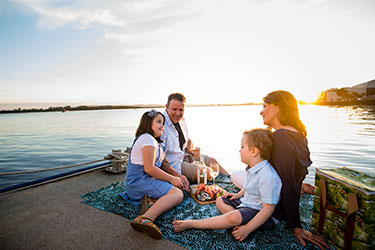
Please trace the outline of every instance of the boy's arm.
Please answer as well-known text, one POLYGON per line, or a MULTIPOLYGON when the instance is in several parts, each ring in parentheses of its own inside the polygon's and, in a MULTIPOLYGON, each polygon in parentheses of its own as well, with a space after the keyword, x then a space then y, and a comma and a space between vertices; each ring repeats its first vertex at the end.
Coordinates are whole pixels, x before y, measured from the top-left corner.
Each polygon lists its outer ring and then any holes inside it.
POLYGON ((244 196, 245 190, 243 187, 240 191, 241 192, 239 192, 236 194, 240 197, 244 196))
POLYGON ((249 234, 262 225, 263 225, 272 214, 274 210, 275 206, 274 204, 269 204, 263 203, 262 209, 258 212, 254 218, 250 220, 247 224, 240 226, 235 227, 232 233, 236 240, 243 241, 249 234))

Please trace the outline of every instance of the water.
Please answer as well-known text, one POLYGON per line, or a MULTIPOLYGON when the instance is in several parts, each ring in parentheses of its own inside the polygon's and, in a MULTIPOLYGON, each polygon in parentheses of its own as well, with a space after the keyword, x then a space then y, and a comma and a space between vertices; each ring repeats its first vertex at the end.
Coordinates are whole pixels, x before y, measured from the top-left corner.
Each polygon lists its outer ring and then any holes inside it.
MULTIPOLYGON (((27 170, 69 165, 101 159, 113 149, 123 149, 131 144, 141 116, 147 110, 143 109, 130 109, 126 110, 113 110, 37 113, 13 114, 0 114, 0 172, 27 170)), ((313 164, 305 181, 314 183, 315 168, 335 168, 344 166, 375 175, 375 107, 337 107, 315 106, 306 105, 300 107, 301 118, 307 127, 309 144, 313 164)), ((184 113, 189 127, 189 134, 195 145, 201 147, 202 152, 213 156, 230 172, 244 168, 244 164, 240 162, 239 150, 241 137, 244 130, 264 126, 260 115, 261 105, 253 106, 197 107, 188 107, 184 113)), ((58 170, 40 173, 0 177, 0 188, 62 172, 58 170)))

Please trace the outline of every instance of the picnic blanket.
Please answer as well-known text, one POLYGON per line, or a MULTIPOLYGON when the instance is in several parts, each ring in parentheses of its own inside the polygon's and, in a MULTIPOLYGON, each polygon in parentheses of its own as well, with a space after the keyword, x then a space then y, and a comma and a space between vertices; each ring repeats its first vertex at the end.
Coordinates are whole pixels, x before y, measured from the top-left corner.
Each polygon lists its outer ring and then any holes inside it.
MULTIPOLYGON (((266 231, 256 231, 252 233, 242 242, 235 240, 231 233, 233 229, 219 230, 204 230, 192 229, 177 233, 173 229, 172 220, 201 219, 220 215, 215 204, 199 205, 185 192, 183 201, 173 209, 161 215, 155 220, 155 224, 159 227, 165 238, 174 242, 188 249, 196 250, 207 249, 265 249, 274 250, 307 249, 319 249, 308 241, 305 249, 294 236, 292 231, 288 229, 284 223, 278 224, 274 230, 266 231)), ((120 193, 125 192, 125 186, 123 182, 117 182, 95 191, 81 195, 84 203, 104 211, 120 214, 131 221, 139 215, 140 206, 132 205, 121 198, 120 193)), ((310 230, 312 215, 313 195, 309 195, 303 194, 301 199, 300 206, 302 224, 305 229, 310 230)), ((219 185, 229 192, 238 192, 239 190, 231 181, 229 176, 221 175, 216 179, 215 184, 219 185)))

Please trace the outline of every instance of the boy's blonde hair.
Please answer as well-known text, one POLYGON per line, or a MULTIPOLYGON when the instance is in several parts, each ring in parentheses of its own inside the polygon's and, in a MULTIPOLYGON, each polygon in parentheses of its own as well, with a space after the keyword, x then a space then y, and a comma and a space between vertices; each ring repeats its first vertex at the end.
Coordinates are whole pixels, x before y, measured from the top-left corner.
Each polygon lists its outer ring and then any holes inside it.
POLYGON ((261 157, 266 160, 270 160, 273 143, 273 136, 272 132, 266 129, 259 128, 255 129, 254 129, 246 131, 242 134, 247 137, 246 138, 247 145, 250 147, 255 147, 259 149, 261 157))

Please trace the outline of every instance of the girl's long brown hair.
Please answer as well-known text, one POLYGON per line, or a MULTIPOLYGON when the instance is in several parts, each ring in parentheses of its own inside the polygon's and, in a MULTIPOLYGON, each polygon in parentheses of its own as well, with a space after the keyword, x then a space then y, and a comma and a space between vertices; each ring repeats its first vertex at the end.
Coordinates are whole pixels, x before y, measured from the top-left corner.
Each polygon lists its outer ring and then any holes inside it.
MULTIPOLYGON (((154 118, 158 115, 161 115, 163 118, 163 125, 165 121, 165 119, 164 115, 160 112, 153 110, 152 110, 144 113, 141 118, 139 125, 136 131, 135 136, 137 137, 145 133, 148 133, 154 137, 155 137, 154 132, 152 129, 152 122, 154 118)), ((158 138, 154 138, 159 142, 162 142, 159 136, 158 138)))

